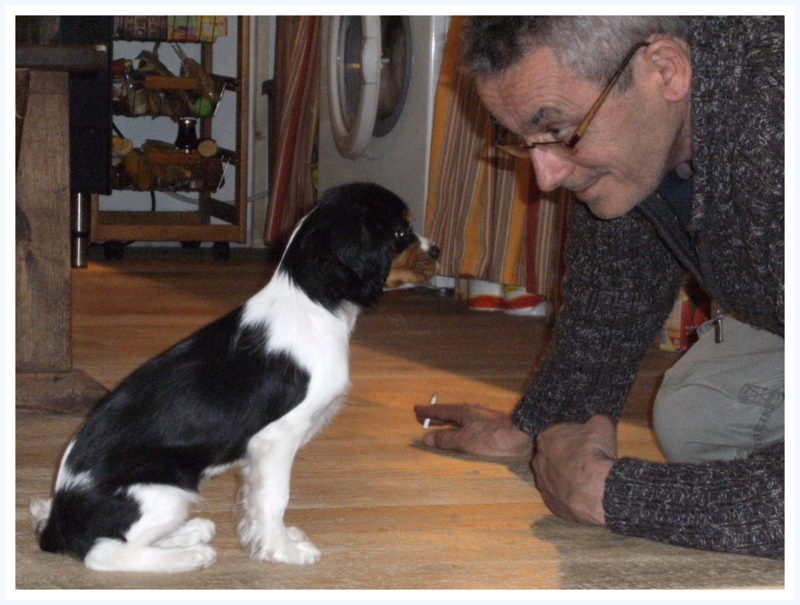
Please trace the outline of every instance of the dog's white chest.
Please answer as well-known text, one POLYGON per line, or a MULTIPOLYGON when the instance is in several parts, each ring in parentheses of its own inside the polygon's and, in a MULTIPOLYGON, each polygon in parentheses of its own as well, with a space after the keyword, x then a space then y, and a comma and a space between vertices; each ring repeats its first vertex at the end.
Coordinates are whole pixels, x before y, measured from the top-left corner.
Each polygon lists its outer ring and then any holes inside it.
POLYGON ((266 354, 282 352, 307 373, 309 378, 305 397, 294 409, 262 430, 259 435, 263 437, 279 432, 308 433, 301 441, 307 442, 333 417, 349 387, 349 337, 359 309, 346 303, 338 313, 333 313, 313 302, 291 283, 287 276, 278 273, 266 287, 247 302, 242 319, 243 324, 262 325, 267 331, 266 354))

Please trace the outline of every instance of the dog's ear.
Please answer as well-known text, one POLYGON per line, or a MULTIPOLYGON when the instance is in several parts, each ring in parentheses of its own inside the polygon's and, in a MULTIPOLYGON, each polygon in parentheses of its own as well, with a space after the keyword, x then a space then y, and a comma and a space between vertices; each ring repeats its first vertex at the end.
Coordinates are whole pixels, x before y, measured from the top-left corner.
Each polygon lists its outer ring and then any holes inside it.
POLYGON ((343 297, 363 307, 370 307, 377 303, 382 292, 394 258, 394 250, 392 242, 381 237, 376 232, 361 228, 359 233, 347 234, 332 251, 335 258, 340 278, 339 282, 343 290, 343 297))
POLYGON ((324 192, 317 207, 307 216, 296 230, 282 260, 282 267, 312 299, 333 310, 344 299, 363 307, 375 305, 383 291, 394 257, 416 239, 407 222, 407 206, 399 197, 382 187, 368 183, 353 183, 332 188, 324 192))
POLYGON ((330 309, 334 309, 344 300, 348 300, 362 307, 369 307, 378 302, 394 256, 392 246, 364 223, 343 221, 340 216, 333 220, 318 220, 323 217, 314 217, 315 221, 309 221, 299 231, 287 250, 282 261, 284 268, 309 297, 330 309))

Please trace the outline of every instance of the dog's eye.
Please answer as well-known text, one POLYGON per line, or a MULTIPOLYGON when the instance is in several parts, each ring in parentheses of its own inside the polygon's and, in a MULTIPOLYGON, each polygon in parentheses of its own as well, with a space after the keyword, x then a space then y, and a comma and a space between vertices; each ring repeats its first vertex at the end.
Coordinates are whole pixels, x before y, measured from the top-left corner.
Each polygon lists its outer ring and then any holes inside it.
POLYGON ((395 248, 398 253, 414 242, 416 238, 410 225, 406 225, 402 227, 396 228, 394 232, 394 244, 395 248))

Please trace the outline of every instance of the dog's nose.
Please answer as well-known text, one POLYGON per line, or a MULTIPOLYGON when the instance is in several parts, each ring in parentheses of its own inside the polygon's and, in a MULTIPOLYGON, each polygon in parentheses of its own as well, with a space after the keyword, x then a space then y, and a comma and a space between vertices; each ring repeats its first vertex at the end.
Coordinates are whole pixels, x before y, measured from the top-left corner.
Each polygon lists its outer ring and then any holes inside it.
POLYGON ((438 246, 434 245, 430 245, 427 251, 429 255, 429 256, 435 260, 440 256, 440 249, 438 246))

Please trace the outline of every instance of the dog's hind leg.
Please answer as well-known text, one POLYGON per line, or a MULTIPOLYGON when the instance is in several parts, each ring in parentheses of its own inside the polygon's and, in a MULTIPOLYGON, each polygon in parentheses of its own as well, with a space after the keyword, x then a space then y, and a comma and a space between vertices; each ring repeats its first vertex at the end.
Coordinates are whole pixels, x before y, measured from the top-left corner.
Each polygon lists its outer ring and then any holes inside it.
POLYGON ((213 536, 213 523, 203 519, 187 520, 190 506, 199 499, 197 495, 175 487, 160 485, 138 485, 130 487, 128 493, 139 504, 141 515, 125 534, 125 541, 107 538, 98 540, 84 559, 86 566, 95 570, 172 573, 190 571, 211 565, 216 557, 215 550, 205 543, 213 536))
POLYGON ((202 518, 192 518, 185 523, 170 534, 158 540, 154 545, 160 548, 178 548, 191 546, 208 543, 214 536, 216 532, 215 524, 211 520, 202 518))
POLYGON ((84 560, 85 565, 91 569, 102 571, 165 573, 175 573, 191 571, 207 567, 215 561, 216 554, 213 548, 206 544, 199 544, 184 548, 163 548, 129 543, 114 539, 103 538, 97 541, 84 560))
POLYGON ((239 525, 239 532, 242 543, 250 548, 252 558, 292 564, 309 564, 319 561, 320 552, 301 530, 295 527, 284 527, 284 513, 289 501, 291 470, 293 461, 301 442, 301 437, 283 434, 279 430, 275 439, 265 435, 256 435, 249 444, 247 463, 244 470, 245 480, 243 490, 244 515, 239 525))

